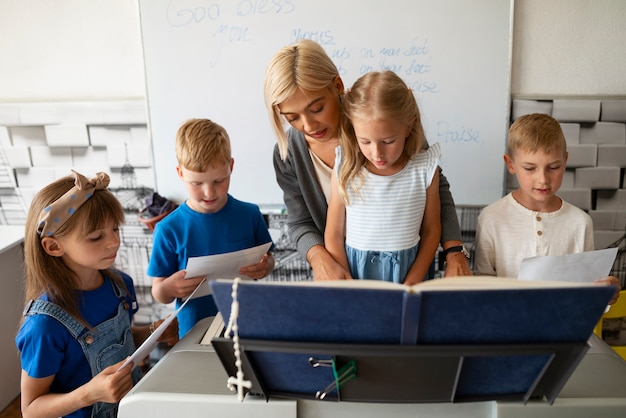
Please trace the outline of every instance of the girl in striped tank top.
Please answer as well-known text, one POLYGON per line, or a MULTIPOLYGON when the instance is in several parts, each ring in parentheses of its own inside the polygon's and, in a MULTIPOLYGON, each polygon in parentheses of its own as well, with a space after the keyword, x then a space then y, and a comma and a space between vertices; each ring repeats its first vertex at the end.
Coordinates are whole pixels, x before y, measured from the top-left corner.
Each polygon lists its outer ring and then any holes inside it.
POLYGON ((336 150, 336 162, 331 181, 331 192, 325 234, 326 247, 335 260, 349 270, 353 279, 375 279, 411 285, 423 281, 438 248, 441 232, 438 165, 440 157, 439 143, 422 152, 425 139, 418 106, 413 93, 399 76, 390 71, 368 73, 357 80, 351 90, 346 93, 343 100, 345 115, 340 134, 340 145, 336 150))

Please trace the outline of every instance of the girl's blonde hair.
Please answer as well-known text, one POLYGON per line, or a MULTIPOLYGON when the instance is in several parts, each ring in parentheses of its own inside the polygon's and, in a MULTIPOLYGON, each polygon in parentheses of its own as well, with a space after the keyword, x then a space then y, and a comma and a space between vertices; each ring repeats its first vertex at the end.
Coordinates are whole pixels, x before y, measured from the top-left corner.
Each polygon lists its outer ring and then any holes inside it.
POLYGON ((366 163, 366 158, 360 151, 352 124, 354 120, 366 120, 370 121, 389 120, 402 124, 410 125, 411 129, 406 139, 402 155, 407 161, 415 156, 424 146, 426 140, 421 121, 419 108, 413 93, 402 79, 391 70, 381 72, 370 72, 360 77, 346 93, 343 100, 344 114, 340 135, 340 142, 343 159, 338 175, 339 191, 346 204, 350 204, 347 192, 347 187, 350 183, 352 190, 356 191, 360 189, 363 177, 362 168, 366 163))
MULTIPOLYGON (((56 201, 67 192, 75 186, 75 179, 72 175, 60 179, 50 184, 39 191, 32 200, 27 217, 25 228, 24 249, 25 289, 25 302, 37 299, 44 294, 48 295, 51 301, 58 305, 85 325, 89 326, 80 313, 78 296, 79 292, 78 276, 64 262, 61 258, 50 255, 44 250, 38 233, 39 219, 42 210, 56 201)), ((83 236, 104 227, 109 220, 119 225, 124 223, 124 210, 117 198, 107 190, 96 190, 90 198, 86 200, 66 222, 55 231, 54 237, 60 239, 75 233, 83 236)), ((115 282, 123 289, 127 290, 120 276, 112 269, 100 271, 115 282)))
POLYGON ((264 93, 266 107, 268 111, 271 125, 276 135, 280 154, 283 161, 287 158, 288 145, 283 118, 279 112, 278 105, 291 97, 298 90, 318 91, 327 88, 332 88, 333 81, 339 76, 338 69, 322 47, 314 41, 304 39, 292 45, 284 47, 275 54, 270 62, 265 74, 264 93))
POLYGON ((508 151, 509 155, 514 156, 515 152, 520 150, 532 153, 539 151, 550 153, 556 150, 562 152, 564 155, 567 150, 566 141, 560 124, 556 119, 546 114, 536 113, 522 116, 515 120, 509 129, 508 144, 508 151))
POLYGON ((176 135, 176 156, 179 165, 193 172, 203 172, 216 165, 230 164, 231 160, 231 148, 230 139, 225 129, 220 125, 208 119, 189 119, 182 124, 179 128, 176 135))

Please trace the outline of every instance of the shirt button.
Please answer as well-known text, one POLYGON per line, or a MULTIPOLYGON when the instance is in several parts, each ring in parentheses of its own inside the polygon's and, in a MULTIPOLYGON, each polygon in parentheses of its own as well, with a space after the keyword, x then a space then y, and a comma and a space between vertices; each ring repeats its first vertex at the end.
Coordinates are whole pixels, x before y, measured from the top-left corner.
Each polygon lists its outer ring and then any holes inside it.
POLYGON ((536 219, 537 221, 541 221, 542 220, 541 216, 537 216, 536 219))
POLYGON ((542 231, 537 231, 537 235, 540 236, 542 236, 543 232, 542 234, 542 231))

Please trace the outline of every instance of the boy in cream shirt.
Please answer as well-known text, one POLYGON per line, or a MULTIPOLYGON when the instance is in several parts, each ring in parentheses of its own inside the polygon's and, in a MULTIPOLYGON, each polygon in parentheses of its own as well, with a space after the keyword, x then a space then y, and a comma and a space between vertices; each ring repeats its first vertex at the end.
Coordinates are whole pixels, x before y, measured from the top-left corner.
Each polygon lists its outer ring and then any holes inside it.
MULTIPOLYGON (((521 262, 524 258, 550 255, 555 256, 594 250, 592 219, 588 214, 557 196, 565 172, 568 155, 564 136, 558 121, 546 114, 529 114, 519 118, 510 126, 507 152, 504 157, 508 171, 517 178, 519 185, 517 189, 483 209, 477 219, 475 273, 479 275, 491 275, 517 278, 521 262)), ((612 276, 601 281, 619 287, 619 280, 612 276)))

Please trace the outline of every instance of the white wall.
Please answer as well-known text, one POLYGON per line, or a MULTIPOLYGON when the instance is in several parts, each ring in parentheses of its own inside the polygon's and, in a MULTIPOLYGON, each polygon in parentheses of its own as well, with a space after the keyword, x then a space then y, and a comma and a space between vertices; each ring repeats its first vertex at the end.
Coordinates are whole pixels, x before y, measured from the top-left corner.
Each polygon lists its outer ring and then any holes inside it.
POLYGON ((145 98, 145 84, 137 2, 133 0, 0 0, 0 101, 49 101, 145 98))
MULTIPOLYGON (((133 0, 0 0, 0 102, 17 101, 97 100, 145 97, 144 75, 137 2, 133 0)), ((512 79, 511 94, 516 95, 626 95, 626 0, 515 0, 512 79)))
POLYGON ((511 90, 513 95, 626 95, 626 0, 515 0, 512 78, 511 90))

